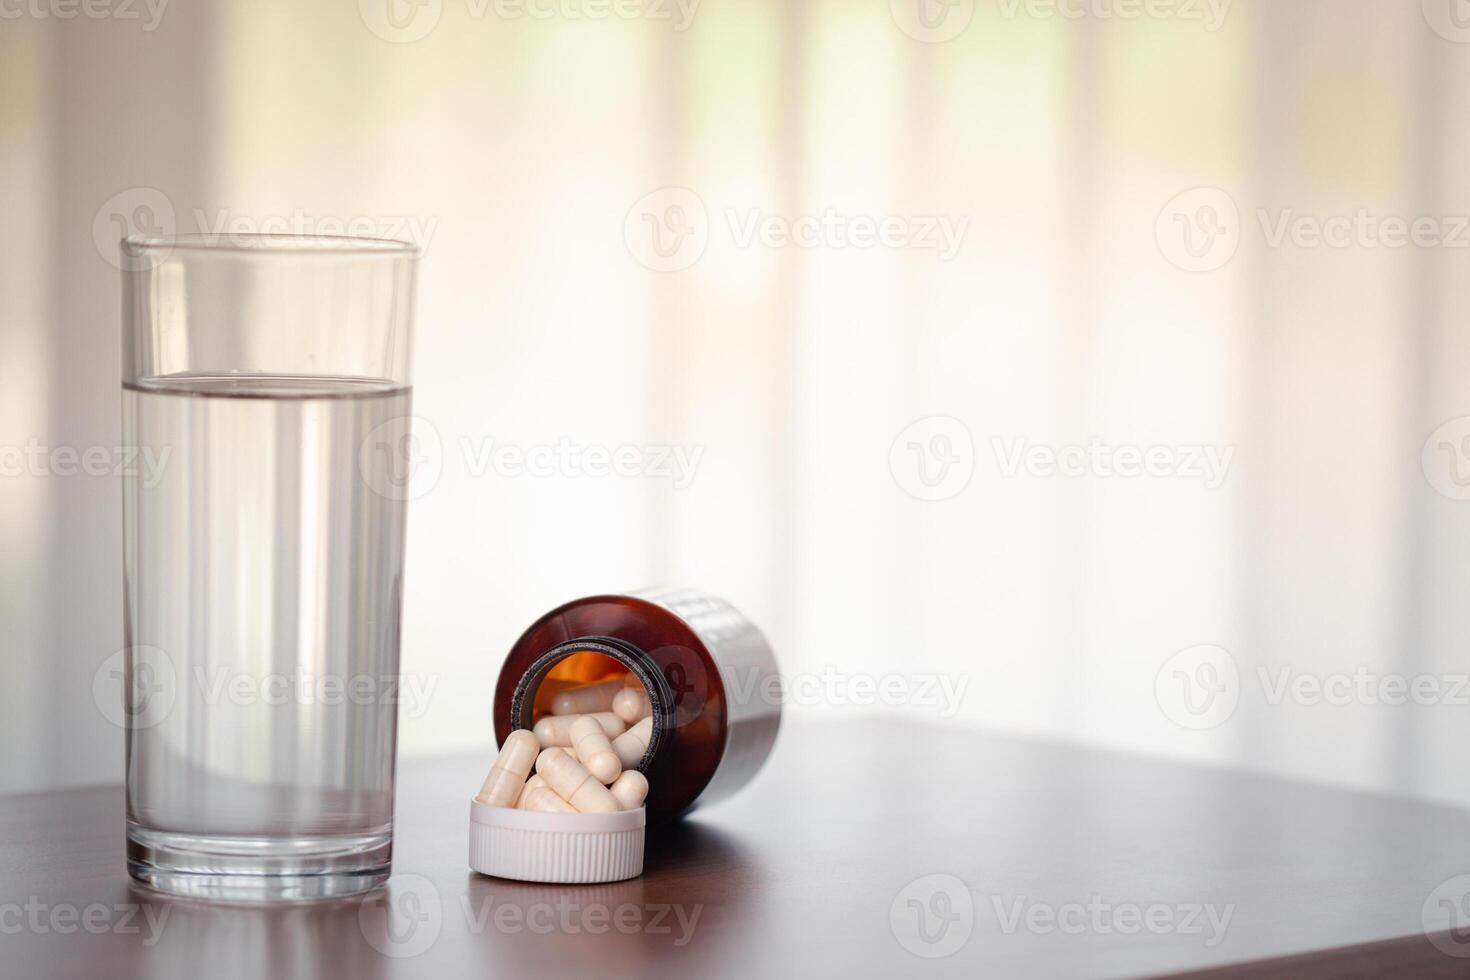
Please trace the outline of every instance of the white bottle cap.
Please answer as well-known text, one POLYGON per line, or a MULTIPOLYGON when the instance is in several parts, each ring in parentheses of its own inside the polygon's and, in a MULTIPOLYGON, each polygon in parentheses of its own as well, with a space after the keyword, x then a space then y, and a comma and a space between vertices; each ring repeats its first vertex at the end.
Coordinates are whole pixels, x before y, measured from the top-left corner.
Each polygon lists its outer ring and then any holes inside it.
POLYGON ((471 800, 469 858, 470 868, 483 874, 522 881, 567 884, 588 884, 617 881, 638 876, 643 870, 646 809, 603 813, 564 813, 531 811, 491 806, 471 800))

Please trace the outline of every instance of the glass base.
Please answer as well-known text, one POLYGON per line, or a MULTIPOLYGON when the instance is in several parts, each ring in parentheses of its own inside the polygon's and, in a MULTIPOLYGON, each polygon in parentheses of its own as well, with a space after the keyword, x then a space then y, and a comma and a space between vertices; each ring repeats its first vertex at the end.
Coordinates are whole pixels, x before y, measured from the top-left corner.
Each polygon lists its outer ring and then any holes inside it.
POLYGON ((387 883, 391 868, 391 829, 369 834, 274 838, 202 835, 155 831, 131 824, 128 829, 127 859, 129 874, 140 883, 170 895, 200 899, 247 903, 302 901, 339 898, 364 893, 387 883))

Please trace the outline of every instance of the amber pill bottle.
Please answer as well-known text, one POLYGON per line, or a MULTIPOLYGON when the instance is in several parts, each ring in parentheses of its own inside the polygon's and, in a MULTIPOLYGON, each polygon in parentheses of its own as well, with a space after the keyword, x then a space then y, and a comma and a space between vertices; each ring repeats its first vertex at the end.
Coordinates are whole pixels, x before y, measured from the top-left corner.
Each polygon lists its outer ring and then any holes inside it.
POLYGON ((780 722, 781 686, 773 651, 761 632, 727 601, 699 591, 676 589, 582 598, 553 609, 530 626, 512 646, 499 675, 493 706, 495 736, 502 745, 512 730, 533 728, 557 692, 576 685, 632 675, 648 694, 654 719, 649 746, 638 767, 648 777, 647 818, 651 824, 676 817, 697 804, 712 802, 735 792, 752 778, 772 750, 780 722))

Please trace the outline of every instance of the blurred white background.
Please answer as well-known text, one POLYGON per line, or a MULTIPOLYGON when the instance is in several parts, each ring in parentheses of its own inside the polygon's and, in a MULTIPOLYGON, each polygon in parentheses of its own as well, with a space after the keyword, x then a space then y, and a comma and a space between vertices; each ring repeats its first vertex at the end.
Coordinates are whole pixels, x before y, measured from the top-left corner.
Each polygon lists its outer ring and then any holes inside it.
POLYGON ((122 231, 354 231, 422 243, 415 396, 424 469, 410 512, 403 670, 435 685, 428 704, 401 719, 404 757, 488 745, 490 698, 502 653, 531 619, 568 597, 658 583, 692 584, 729 597, 770 633, 795 692, 793 715, 881 712, 1470 803, 1470 781, 1455 752, 1470 734, 1467 579, 1459 548, 1470 543, 1469 277, 1470 21, 1454 0, 1161 0, 1142 15, 1123 0, 1048 5, 1020 0, 633 0, 156 2, 0 6, 0 645, 4 654, 0 786, 13 791, 121 778, 121 734, 94 705, 94 674, 122 643, 120 491, 116 474, 75 472, 64 450, 119 445, 119 288, 113 243, 122 231), (538 476, 493 453, 505 445, 525 453, 575 452, 538 476), (872 705, 850 681, 894 675, 908 694, 872 705), (588 449, 638 461, 623 476, 580 463, 588 449), (963 693, 951 705, 924 691, 929 677, 963 693))

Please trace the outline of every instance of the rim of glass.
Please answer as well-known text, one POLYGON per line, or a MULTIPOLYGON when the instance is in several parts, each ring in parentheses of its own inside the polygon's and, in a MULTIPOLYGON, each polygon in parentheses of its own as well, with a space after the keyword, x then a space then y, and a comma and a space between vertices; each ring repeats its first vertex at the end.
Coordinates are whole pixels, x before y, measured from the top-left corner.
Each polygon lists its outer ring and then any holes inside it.
POLYGON ((122 248, 131 253, 140 253, 182 250, 263 254, 277 253, 347 255, 418 255, 421 250, 419 245, 404 240, 338 235, 305 235, 258 233, 224 234, 195 233, 169 236, 127 236, 122 239, 122 248))

